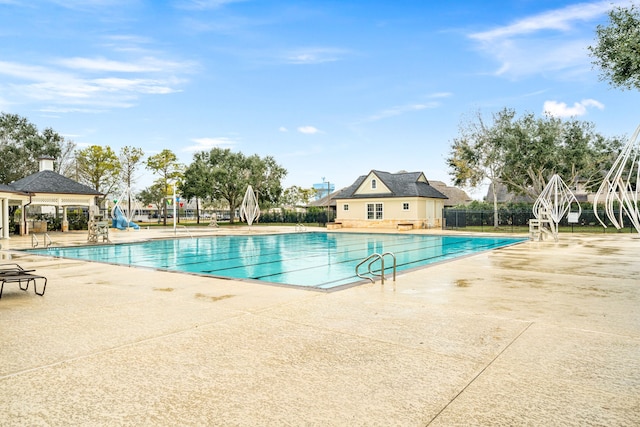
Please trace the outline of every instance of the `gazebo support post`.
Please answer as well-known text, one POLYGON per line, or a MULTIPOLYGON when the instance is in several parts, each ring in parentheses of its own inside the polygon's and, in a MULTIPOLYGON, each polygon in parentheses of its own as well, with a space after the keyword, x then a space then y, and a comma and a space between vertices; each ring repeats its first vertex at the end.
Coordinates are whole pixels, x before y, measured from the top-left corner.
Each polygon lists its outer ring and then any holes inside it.
POLYGON ((68 232, 69 230, 69 225, 67 215, 67 206, 63 206, 63 211, 62 228, 62 232, 68 232))

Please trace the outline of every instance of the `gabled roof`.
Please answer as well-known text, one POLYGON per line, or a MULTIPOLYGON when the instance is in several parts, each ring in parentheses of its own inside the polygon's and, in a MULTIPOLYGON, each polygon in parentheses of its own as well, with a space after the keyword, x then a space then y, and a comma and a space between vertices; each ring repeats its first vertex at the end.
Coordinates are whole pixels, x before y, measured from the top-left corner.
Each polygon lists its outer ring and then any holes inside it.
POLYGON ((43 170, 9 184, 9 188, 19 191, 39 194, 39 193, 62 194, 91 195, 100 196, 102 194, 87 186, 79 183, 50 170, 43 170))
POLYGON ((321 198, 320 199, 311 201, 307 206, 326 207, 328 202, 330 207, 331 206, 335 208, 336 206, 335 197, 343 190, 337 190, 329 195, 321 198))
POLYGON ((428 181, 422 172, 405 172, 393 174, 388 172, 373 170, 368 174, 361 176, 350 186, 344 189, 332 198, 339 199, 372 198, 422 197, 427 198, 447 199, 447 197, 430 185, 428 181), (367 178, 373 175, 382 182, 388 191, 378 193, 374 192, 370 192, 359 194, 358 191, 367 178))
POLYGON ((445 202, 445 207, 463 205, 469 204, 473 199, 462 189, 455 187, 449 186, 445 183, 441 181, 437 181, 431 180, 430 184, 439 191, 448 197, 449 201, 445 202))

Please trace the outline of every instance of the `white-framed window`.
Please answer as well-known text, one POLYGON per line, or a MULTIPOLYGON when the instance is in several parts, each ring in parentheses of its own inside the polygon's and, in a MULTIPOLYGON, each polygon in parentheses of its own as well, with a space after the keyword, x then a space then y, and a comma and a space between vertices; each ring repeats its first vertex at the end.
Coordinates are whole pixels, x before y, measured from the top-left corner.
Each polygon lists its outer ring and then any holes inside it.
POLYGON ((348 204, 344 204, 343 207, 343 211, 347 211, 349 210, 349 206, 348 204))
POLYGON ((377 187, 377 181, 376 179, 372 179, 371 182, 371 189, 376 189, 377 187))
POLYGON ((367 203, 366 208, 367 206, 367 219, 370 220, 382 220, 383 218, 383 204, 381 203, 367 203))
POLYGON ((410 206, 409 202, 403 202, 402 206, 402 210, 404 211, 408 211, 410 210, 410 206))

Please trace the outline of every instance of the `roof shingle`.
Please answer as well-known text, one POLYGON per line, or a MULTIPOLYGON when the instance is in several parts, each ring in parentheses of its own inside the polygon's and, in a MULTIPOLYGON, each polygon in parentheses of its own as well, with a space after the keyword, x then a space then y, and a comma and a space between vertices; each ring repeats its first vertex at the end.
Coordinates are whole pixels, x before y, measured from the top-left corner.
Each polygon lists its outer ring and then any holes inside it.
POLYGON ((405 172, 393 174, 388 172, 373 170, 368 174, 361 176, 350 186, 344 189, 332 198, 339 199, 369 198, 422 197, 428 198, 447 199, 447 197, 429 184, 428 180, 422 181, 418 179, 423 175, 422 172, 405 172), (368 194, 356 194, 357 190, 371 173, 375 174, 390 191, 390 193, 368 194))
POLYGON ((48 170, 44 170, 15 181, 7 186, 13 189, 12 190, 33 193, 71 194, 90 195, 99 196, 103 194, 90 187, 70 179, 53 171, 48 170))

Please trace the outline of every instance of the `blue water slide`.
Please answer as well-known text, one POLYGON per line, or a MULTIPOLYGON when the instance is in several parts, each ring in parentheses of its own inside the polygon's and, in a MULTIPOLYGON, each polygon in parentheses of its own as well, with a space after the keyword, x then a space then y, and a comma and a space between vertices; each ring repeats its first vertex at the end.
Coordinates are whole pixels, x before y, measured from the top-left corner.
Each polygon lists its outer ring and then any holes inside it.
POLYGON ((127 222, 127 221, 119 206, 116 206, 114 210, 114 217, 112 220, 112 227, 120 230, 124 230, 128 228, 139 229, 139 227, 136 223, 132 222, 127 222))

